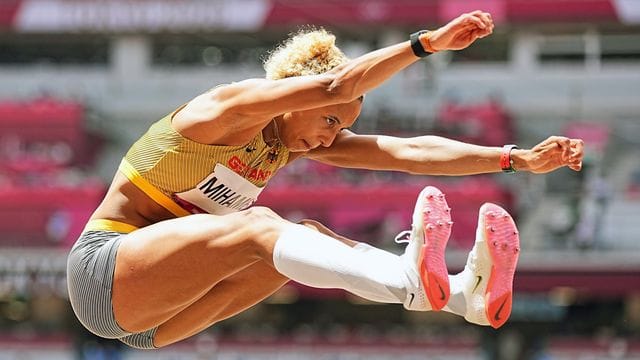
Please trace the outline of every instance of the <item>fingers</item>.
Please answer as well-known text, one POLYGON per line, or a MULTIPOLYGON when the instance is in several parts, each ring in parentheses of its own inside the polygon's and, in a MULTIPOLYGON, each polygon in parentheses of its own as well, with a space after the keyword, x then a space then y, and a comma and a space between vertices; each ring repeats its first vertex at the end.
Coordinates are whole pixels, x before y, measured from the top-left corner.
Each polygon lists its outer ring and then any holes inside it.
POLYGON ((579 139, 571 139, 570 142, 571 152, 569 168, 576 171, 580 171, 582 167, 582 162, 584 155, 584 144, 583 140, 579 139))
POLYGON ((462 21, 465 25, 469 23, 474 24, 477 28, 482 29, 484 29, 488 26, 481 20, 483 19, 479 16, 470 14, 465 14, 463 17, 462 21))
POLYGON ((485 30, 489 30, 488 31, 487 35, 491 33, 493 31, 494 25, 492 18, 490 13, 479 11, 478 10, 478 15, 486 26, 485 30))
POLYGON ((584 154, 584 141, 580 139, 571 139, 570 142, 571 142, 572 156, 574 157, 578 157, 582 158, 584 154))
POLYGON ((563 163, 572 169, 577 171, 581 169, 582 165, 582 161, 584 152, 584 142, 580 139, 571 139, 564 137, 558 137, 557 142, 562 150, 562 159, 563 163))
POLYGON ((483 38, 489 35, 493 32, 494 25, 490 14, 478 10, 471 13, 461 15, 456 21, 459 29, 470 32, 473 41, 474 40, 479 38, 483 38))
POLYGON ((462 15, 463 23, 472 23, 481 29, 488 29, 493 30, 493 26, 494 26, 492 18, 490 13, 481 11, 482 10, 477 10, 470 13, 464 14, 462 15))
POLYGON ((472 41, 483 38, 489 35, 490 33, 482 29, 475 29, 477 30, 473 30, 470 35, 472 41))
POLYGON ((567 166, 572 170, 576 171, 580 171, 582 167, 582 163, 580 162, 579 164, 575 165, 571 164, 567 166))
POLYGON ((562 161, 566 163, 569 161, 571 154, 571 144, 569 139, 567 138, 559 138, 556 142, 560 148, 562 152, 562 161))
POLYGON ((560 162, 562 166, 566 166, 575 171, 580 171, 582 167, 582 162, 584 154, 584 142, 580 139, 570 139, 566 137, 556 136, 551 136, 537 146, 537 148, 543 151, 553 151, 551 152, 560 151, 560 162))
POLYGON ((437 46, 433 46, 440 50, 459 50, 465 48, 479 38, 483 38, 489 35, 493 32, 493 21, 490 14, 479 10, 473 12, 462 14, 437 30, 433 33, 438 33, 438 36, 432 36, 431 41, 432 45, 437 42, 437 46))
POLYGON ((481 30, 478 36, 479 38, 483 38, 491 34, 492 34, 493 28, 494 27, 492 27, 485 29, 481 30))

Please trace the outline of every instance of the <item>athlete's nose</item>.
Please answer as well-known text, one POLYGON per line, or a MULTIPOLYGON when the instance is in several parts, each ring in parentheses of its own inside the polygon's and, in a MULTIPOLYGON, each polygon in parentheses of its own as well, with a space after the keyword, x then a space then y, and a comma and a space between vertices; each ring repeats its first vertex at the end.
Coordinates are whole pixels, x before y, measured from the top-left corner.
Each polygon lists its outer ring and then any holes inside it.
POLYGON ((321 144, 323 147, 327 147, 331 146, 337 135, 337 134, 333 132, 329 132, 331 133, 324 134, 319 137, 321 144))

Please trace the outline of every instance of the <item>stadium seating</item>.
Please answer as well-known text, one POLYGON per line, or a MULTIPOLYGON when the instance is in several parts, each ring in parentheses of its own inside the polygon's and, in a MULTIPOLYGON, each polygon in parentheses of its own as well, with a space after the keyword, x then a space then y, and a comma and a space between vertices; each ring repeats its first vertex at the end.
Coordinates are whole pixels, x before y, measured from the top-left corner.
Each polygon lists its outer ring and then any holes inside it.
POLYGON ((0 232, 3 236, 0 246, 40 247, 55 246, 70 246, 81 231, 84 224, 104 193, 104 183, 96 177, 88 175, 81 167, 94 156, 95 150, 84 128, 84 110, 82 105, 76 102, 59 100, 51 97, 41 97, 28 101, 0 101, 0 232))

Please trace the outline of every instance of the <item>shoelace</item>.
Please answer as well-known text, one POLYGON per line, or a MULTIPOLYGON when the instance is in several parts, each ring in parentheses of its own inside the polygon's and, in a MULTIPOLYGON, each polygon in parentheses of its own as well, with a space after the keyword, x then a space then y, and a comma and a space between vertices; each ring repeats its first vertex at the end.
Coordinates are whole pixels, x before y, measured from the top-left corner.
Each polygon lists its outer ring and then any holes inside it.
POLYGON ((401 244, 404 243, 408 243, 410 242, 410 238, 412 231, 408 230, 405 230, 401 232, 394 238, 395 243, 401 244))

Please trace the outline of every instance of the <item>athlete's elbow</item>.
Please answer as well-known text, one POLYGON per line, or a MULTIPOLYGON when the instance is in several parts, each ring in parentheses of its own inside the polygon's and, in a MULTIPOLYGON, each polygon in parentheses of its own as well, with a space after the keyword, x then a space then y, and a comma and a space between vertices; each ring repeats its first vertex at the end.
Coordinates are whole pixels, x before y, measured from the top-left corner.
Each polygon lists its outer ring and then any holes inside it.
POLYGON ((339 103, 348 103, 363 95, 362 93, 358 93, 357 86, 357 80, 350 77, 348 71, 343 70, 341 71, 332 71, 325 74, 327 76, 327 80, 325 89, 328 95, 334 99, 339 103))
POLYGON ((324 87, 326 96, 336 103, 346 103, 350 101, 351 93, 351 89, 345 85, 342 79, 335 78, 324 87))

